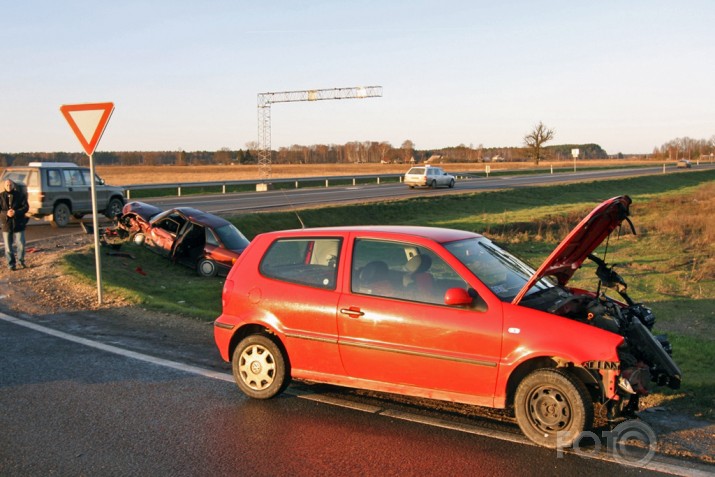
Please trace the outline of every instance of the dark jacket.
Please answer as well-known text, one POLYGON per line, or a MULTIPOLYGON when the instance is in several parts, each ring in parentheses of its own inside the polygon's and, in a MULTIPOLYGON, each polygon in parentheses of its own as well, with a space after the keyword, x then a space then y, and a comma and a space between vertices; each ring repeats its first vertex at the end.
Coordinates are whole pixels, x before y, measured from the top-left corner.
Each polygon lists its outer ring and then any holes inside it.
POLYGON ((17 186, 12 192, 3 191, 0 195, 0 220, 3 232, 19 232, 24 231, 28 220, 26 214, 29 210, 27 195, 17 186), (14 209, 15 213, 14 217, 7 217, 7 212, 10 208, 14 209))

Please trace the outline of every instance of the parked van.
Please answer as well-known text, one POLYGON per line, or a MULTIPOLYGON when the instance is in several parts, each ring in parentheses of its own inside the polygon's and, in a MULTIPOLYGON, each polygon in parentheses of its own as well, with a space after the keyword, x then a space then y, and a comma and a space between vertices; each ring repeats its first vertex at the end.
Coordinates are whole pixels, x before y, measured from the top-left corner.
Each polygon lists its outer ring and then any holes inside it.
MULTIPOLYGON (((54 227, 66 227, 72 217, 80 219, 86 214, 92 213, 91 192, 91 174, 89 168, 81 167, 73 163, 49 162, 32 162, 25 166, 14 166, 6 168, 3 172, 1 181, 10 179, 24 189, 28 196, 29 210, 28 215, 40 218, 48 217, 54 227)), ((105 181, 95 174, 95 186, 98 211, 111 219, 121 213, 125 200, 123 188, 105 185, 105 181)))

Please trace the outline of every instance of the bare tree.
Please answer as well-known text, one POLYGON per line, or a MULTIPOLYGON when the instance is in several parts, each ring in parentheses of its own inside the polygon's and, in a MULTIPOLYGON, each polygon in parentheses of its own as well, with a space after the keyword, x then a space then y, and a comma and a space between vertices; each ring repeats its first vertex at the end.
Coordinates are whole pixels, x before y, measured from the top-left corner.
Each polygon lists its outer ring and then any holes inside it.
POLYGON ((411 140, 407 139, 402 143, 401 148, 404 162, 408 164, 413 156, 415 144, 411 140))
POLYGON ((377 147, 379 152, 379 159, 380 161, 387 160, 387 154, 390 150, 392 147, 390 143, 388 142, 384 142, 384 141, 379 143, 377 147))
POLYGON ((543 122, 539 122, 530 133, 524 137, 524 143, 529 150, 533 158, 536 165, 538 165, 543 155, 543 144, 548 141, 554 138, 555 134, 554 130, 545 126, 543 122))

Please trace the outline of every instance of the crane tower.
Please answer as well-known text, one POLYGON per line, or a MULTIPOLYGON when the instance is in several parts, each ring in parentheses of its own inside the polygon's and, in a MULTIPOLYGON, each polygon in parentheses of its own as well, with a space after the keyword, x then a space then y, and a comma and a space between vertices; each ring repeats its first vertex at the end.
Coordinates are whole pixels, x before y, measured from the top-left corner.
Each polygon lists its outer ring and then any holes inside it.
MULTIPOLYGON (((258 153, 259 175, 262 180, 266 180, 270 177, 271 165, 271 104, 285 102, 312 101, 346 99, 359 99, 382 96, 382 86, 366 86, 364 87, 354 87, 308 90, 258 93, 258 153)), ((266 190, 267 184, 257 185, 258 189, 266 190)))

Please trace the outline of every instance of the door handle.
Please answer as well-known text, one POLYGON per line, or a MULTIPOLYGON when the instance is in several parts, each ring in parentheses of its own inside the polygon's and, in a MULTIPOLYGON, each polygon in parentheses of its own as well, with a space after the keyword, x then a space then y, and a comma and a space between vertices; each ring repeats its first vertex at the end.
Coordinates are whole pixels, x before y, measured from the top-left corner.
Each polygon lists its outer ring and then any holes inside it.
POLYGON ((357 318, 362 316, 365 314, 359 308, 355 308, 351 307, 352 308, 342 308, 340 309, 340 313, 345 314, 353 318, 357 318))

